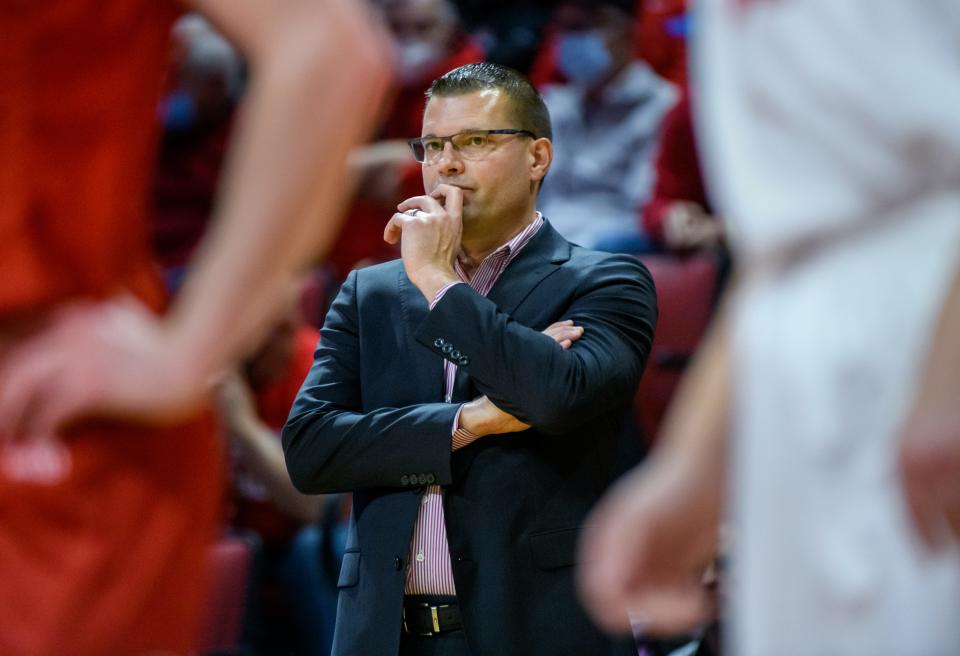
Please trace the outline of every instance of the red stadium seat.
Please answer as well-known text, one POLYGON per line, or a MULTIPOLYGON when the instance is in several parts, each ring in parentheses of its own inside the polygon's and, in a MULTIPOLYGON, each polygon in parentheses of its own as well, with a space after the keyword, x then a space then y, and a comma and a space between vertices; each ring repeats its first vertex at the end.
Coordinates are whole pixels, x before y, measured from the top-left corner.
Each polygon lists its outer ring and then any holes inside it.
POLYGON ((634 401, 634 411, 638 424, 651 441, 656 439, 661 422, 685 367, 696 349, 711 318, 717 291, 720 268, 719 258, 713 254, 697 254, 684 257, 656 254, 645 254, 638 257, 649 269, 656 285, 659 313, 655 339, 643 378, 634 401))
POLYGON ((201 630, 199 654, 241 654, 245 621, 248 610, 253 577, 255 556, 259 548, 259 540, 254 536, 225 536, 210 548, 209 559, 210 591, 208 595, 206 618, 201 630))

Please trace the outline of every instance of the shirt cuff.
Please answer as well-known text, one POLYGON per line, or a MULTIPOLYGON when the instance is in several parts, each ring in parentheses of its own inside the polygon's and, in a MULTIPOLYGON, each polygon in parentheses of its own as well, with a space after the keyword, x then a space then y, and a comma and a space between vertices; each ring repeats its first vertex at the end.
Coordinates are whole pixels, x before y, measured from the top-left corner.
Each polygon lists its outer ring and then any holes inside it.
POLYGON ((445 285, 439 289, 432 300, 429 304, 429 309, 432 310, 436 305, 443 297, 448 290, 453 286, 459 284, 465 284, 461 281, 454 281, 445 285))
POLYGON ((452 428, 452 451, 456 451, 470 444, 481 437, 464 428, 459 427, 460 415, 464 407, 462 404, 457 411, 454 420, 452 428))

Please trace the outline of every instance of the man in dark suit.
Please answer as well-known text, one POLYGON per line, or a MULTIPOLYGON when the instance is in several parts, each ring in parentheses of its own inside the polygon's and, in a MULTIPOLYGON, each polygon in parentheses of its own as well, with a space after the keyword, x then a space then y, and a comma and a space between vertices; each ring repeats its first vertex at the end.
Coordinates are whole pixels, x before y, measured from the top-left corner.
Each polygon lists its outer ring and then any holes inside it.
POLYGON ((585 515, 614 478, 639 460, 641 444, 621 426, 649 354, 656 318, 655 292, 648 272, 633 258, 588 251, 565 241, 536 210, 536 194, 552 160, 549 116, 536 90, 519 73, 485 62, 457 68, 433 82, 420 138, 410 142, 423 167, 425 195, 404 201, 386 227, 385 239, 401 243, 402 260, 351 272, 329 313, 316 357, 282 434, 288 468, 296 487, 307 493, 353 491, 354 515, 339 582, 340 596, 334 651, 337 656, 393 656, 399 654, 549 655, 630 654, 633 644, 611 642, 591 624, 576 600, 573 579, 577 538, 585 515))

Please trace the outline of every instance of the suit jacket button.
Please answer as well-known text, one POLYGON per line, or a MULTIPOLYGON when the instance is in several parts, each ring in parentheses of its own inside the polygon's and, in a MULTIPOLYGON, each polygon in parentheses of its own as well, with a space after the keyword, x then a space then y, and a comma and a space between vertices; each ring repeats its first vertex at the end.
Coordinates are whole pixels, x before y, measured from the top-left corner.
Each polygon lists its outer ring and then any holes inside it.
POLYGON ((394 567, 396 571, 401 571, 403 568, 403 561, 398 555, 394 560, 394 567))
POLYGON ((401 480, 401 484, 405 486, 409 484, 409 478, 407 475, 403 475, 400 480, 401 480))
POLYGON ((463 356, 459 358, 458 362, 459 366, 464 367, 468 366, 470 362, 470 361, 469 357, 465 356, 463 356))
POLYGON ((449 343, 445 343, 442 347, 442 349, 441 349, 444 354, 448 354, 455 349, 453 345, 449 343))
POLYGON ((434 347, 439 349, 443 347, 446 342, 443 338, 438 337, 433 343, 434 347))
POLYGON ((462 356, 462 354, 457 350, 453 350, 450 354, 450 356, 451 360, 456 361, 454 362, 459 361, 459 360, 462 356))
POLYGON ((436 479, 433 473, 429 474, 428 473, 426 477, 426 481, 429 485, 434 483, 436 479))
POLYGON ((417 477, 417 481, 420 485, 424 485, 427 484, 427 479, 426 475, 422 474, 421 474, 417 477))

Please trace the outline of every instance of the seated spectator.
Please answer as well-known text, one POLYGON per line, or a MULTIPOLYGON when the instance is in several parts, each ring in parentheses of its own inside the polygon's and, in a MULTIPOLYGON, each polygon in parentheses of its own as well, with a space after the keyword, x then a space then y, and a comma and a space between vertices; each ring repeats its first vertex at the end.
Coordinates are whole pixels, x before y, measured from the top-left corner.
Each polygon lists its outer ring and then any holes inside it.
POLYGON ((723 224, 713 214, 702 180, 692 122, 689 95, 685 94, 665 118, 655 168, 656 180, 653 197, 643 210, 643 229, 652 243, 665 250, 680 251, 712 248, 722 245, 724 238, 723 224))
POLYGON ((554 124, 555 161, 540 196, 543 213, 566 238, 587 247, 618 251, 646 251, 646 241, 639 229, 637 217, 653 188, 653 158, 662 119, 678 97, 674 87, 633 56, 632 0, 568 0, 559 6, 553 20, 557 36, 558 67, 570 82, 546 87, 543 94, 554 124))
POLYGON ((432 80, 451 69, 484 59, 484 52, 463 28, 452 0, 377 0, 376 4, 383 13, 395 46, 396 75, 399 84, 394 101, 374 142, 356 152, 353 162, 359 175, 356 200, 349 214, 340 239, 329 255, 338 275, 343 277, 358 264, 397 258, 398 252, 382 240, 383 229, 399 202, 422 191, 419 165, 411 157, 407 139, 419 136, 425 102, 425 92, 432 80))
MULTIPOLYGON (((690 29, 689 0, 635 0, 634 39, 633 55, 645 62, 660 76, 680 86, 687 83, 687 46, 690 29)), ((563 83, 568 80, 560 71, 557 64, 557 35, 554 27, 549 24, 542 34, 540 46, 530 66, 530 78, 539 88, 554 83, 563 83)))

